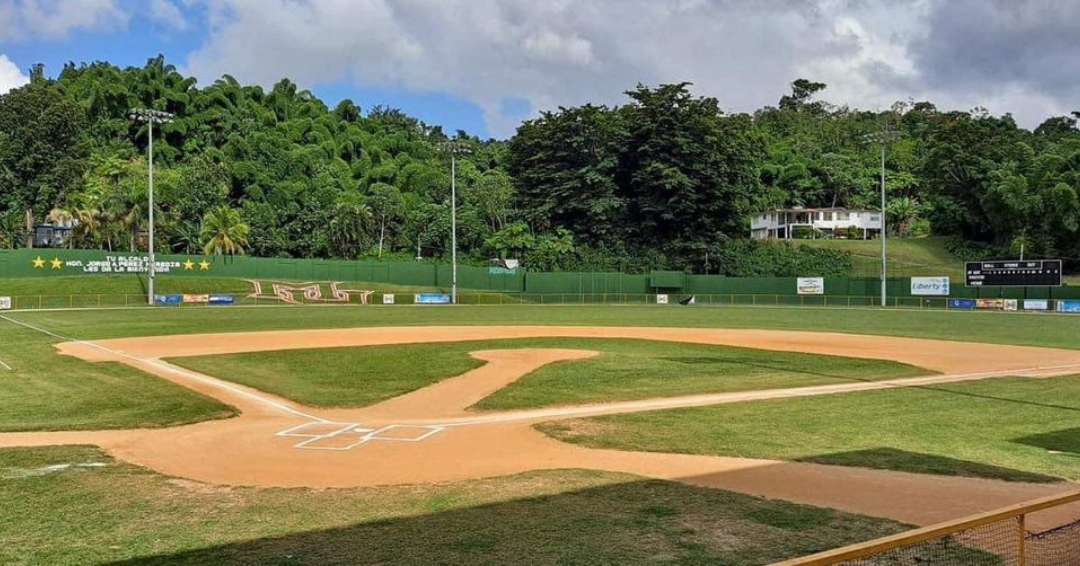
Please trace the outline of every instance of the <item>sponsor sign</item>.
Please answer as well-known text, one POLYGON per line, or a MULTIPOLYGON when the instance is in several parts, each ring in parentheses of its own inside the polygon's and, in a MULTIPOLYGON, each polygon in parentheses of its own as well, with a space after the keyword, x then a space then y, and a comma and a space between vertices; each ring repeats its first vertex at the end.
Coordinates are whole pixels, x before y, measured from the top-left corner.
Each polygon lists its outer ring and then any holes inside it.
POLYGON ((8 310, 12 308, 12 302, 11 297, 0 297, 0 310, 8 310))
POLYGON ((656 304, 669 304, 669 296, 666 294, 657 294, 656 297, 656 304))
POLYGON ((182 298, 183 303, 209 303, 209 295, 203 294, 198 294, 194 295, 190 294, 185 294, 182 298))
POLYGON ((966 286, 1042 286, 1057 287, 1061 286, 1062 268, 1062 260, 1035 260, 1033 261, 994 261, 972 262, 966 263, 966 286))
POLYGON ((208 303, 211 305, 229 305, 234 303, 235 301, 234 295, 230 294, 210 294, 208 297, 208 303))
POLYGON ((450 295, 442 293, 419 293, 414 295, 414 304, 450 304, 452 301, 450 295))
POLYGON ((950 309, 974 309, 976 305, 976 301, 973 299, 958 299, 954 298, 949 300, 948 305, 950 309))
POLYGON ((155 295, 154 302, 158 304, 171 304, 169 305, 177 304, 181 304, 183 298, 182 295, 177 294, 175 295, 155 295))
POLYGON ((1004 310, 1009 311, 1018 311, 1018 300, 1014 299, 1007 299, 1003 301, 1003 306, 1004 310))
POLYGON ((797 278, 797 293, 800 295, 822 295, 825 291, 825 287, 824 278, 816 277, 803 277, 801 278, 797 278))
POLYGON ((1056 305, 1057 311, 1069 313, 1080 313, 1080 300, 1057 300, 1056 305))
POLYGON ((1049 309, 1049 300, 1027 299, 1023 300, 1023 306, 1024 310, 1044 310, 1044 311, 1049 309))
POLYGON ((382 304, 395 304, 395 295, 393 294, 383 294, 382 299, 382 304))
POLYGON ((976 299, 976 308, 981 309, 993 309, 1000 310, 1004 309, 1005 305, 1004 299, 976 299))
POLYGON ((910 294, 914 296, 948 296, 950 293, 950 278, 944 277, 912 277, 910 283, 910 294))

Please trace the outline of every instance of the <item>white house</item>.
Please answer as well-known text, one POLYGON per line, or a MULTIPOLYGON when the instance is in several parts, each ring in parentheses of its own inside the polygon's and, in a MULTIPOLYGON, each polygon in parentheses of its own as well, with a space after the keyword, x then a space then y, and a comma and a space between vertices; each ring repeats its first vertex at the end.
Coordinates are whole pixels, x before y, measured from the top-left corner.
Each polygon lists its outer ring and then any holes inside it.
POLYGON ((811 237, 832 237, 847 238, 852 236, 863 239, 874 237, 880 234, 882 226, 882 217, 880 211, 864 210, 852 210, 841 208, 809 208, 795 207, 788 209, 779 209, 755 214, 751 221, 751 237, 755 239, 791 239, 797 227, 806 227, 811 237))

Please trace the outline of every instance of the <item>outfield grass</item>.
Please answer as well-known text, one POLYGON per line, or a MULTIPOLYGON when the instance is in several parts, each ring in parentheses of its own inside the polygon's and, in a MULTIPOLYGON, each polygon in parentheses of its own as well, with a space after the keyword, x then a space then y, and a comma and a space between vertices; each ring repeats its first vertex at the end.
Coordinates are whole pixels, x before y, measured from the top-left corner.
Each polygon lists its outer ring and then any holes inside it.
POLYGON ((322 349, 291 350, 171 359, 172 363, 318 407, 353 407, 367 405, 412 391, 482 365, 468 354, 473 351, 527 348, 559 348, 601 351, 600 357, 548 364, 478 403, 479 409, 511 409, 709 393, 768 389, 907 377, 932 373, 926 370, 894 362, 718 346, 621 339, 540 338, 526 339, 322 349))
POLYGON ((669 410, 545 424, 540 428, 557 438, 594 447, 806 461, 853 466, 1024 481, 1048 481, 1054 477, 1080 481, 1080 376, 1043 379, 1007 378, 922 387, 732 404, 719 407, 669 410))
POLYGON ((285 565, 539 564, 761 564, 902 531, 903 525, 834 511, 619 474, 587 471, 546 471, 501 478, 438 485, 326 490, 217 487, 169 478, 117 461, 87 446, 0 450, 0 563, 16 565, 105 564, 151 565, 218 564, 285 565), (89 463, 106 465, 48 471, 47 466, 89 463))
POLYGON ((1026 313, 817 308, 636 306, 537 306, 533 305, 497 306, 370 306, 362 307, 215 307, 22 312, 6 315, 16 319, 43 326, 67 336, 83 339, 194 333, 381 326, 436 325, 588 325, 611 326, 750 328, 838 332, 1080 349, 1080 316, 1026 313))
POLYGON ((71 357, 58 355, 53 348, 54 338, 0 320, 0 360, 9 366, 9 370, 0 365, 0 432, 46 430, 67 430, 170 426, 233 416, 237 413, 233 408, 173 383, 117 363, 90 364, 71 357))

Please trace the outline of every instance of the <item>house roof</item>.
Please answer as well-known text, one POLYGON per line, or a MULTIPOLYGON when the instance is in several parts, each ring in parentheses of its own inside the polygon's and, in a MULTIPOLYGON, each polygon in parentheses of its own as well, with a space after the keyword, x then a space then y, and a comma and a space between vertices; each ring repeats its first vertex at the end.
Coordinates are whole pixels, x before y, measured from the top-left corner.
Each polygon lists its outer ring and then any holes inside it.
POLYGON ((878 212, 877 210, 865 209, 850 209, 842 207, 826 207, 822 208, 781 208, 758 212, 754 214, 761 214, 787 212, 797 213, 810 212, 865 212, 878 212))

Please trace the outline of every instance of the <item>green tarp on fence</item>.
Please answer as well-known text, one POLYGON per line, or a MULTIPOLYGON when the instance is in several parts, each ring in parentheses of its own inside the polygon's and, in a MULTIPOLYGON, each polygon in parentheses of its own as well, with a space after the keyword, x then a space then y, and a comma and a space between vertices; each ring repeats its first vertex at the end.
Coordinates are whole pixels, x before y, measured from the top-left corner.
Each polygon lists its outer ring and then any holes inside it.
MULTIPOLYGON (((588 295, 611 294, 646 295, 661 289, 682 295, 796 295, 796 278, 761 277, 743 278, 655 271, 646 276, 608 272, 579 272, 527 273, 521 269, 511 272, 471 266, 458 266, 459 289, 505 293, 584 294, 588 295)), ((169 276, 239 278, 266 281, 329 281, 366 282, 446 289, 452 285, 452 271, 449 265, 418 262, 394 262, 235 257, 215 257, 192 255, 158 254, 158 273, 169 276)), ((0 251, 0 278, 75 276, 92 277, 101 274, 145 273, 147 267, 144 253, 85 250, 21 249, 0 251)), ((966 288, 961 281, 953 281, 951 296, 961 298, 1080 299, 1080 287, 1042 288, 966 288)), ((825 296, 854 297, 877 297, 880 293, 880 280, 871 278, 825 278, 825 296)), ((888 281, 889 297, 910 297, 910 278, 896 278, 888 281)))

